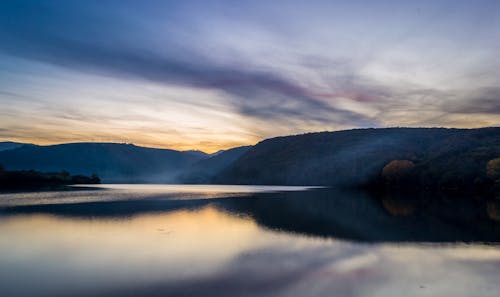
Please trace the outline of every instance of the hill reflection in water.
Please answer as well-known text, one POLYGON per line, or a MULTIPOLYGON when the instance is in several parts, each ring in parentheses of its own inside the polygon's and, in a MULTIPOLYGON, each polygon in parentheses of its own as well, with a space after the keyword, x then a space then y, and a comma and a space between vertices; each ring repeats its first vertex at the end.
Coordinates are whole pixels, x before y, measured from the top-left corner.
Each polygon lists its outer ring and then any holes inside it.
POLYGON ((121 189, 94 190, 58 193, 22 193, 18 204, 13 203, 12 194, 0 195, 0 285, 2 296, 301 296, 412 296, 495 296, 500 288, 496 281, 500 268, 500 224, 498 220, 499 200, 423 194, 417 199, 399 195, 378 196, 360 192, 341 192, 330 189, 311 189, 307 191, 276 191, 262 189, 256 192, 223 190, 207 193, 188 187, 181 193, 125 187, 121 189))
MULTIPOLYGON (((304 187, 296 191, 286 191, 293 188, 277 188, 270 192, 263 191, 260 187, 254 193, 245 188, 239 192, 225 190, 218 192, 213 188, 208 192, 188 191, 162 194, 159 190, 141 193, 140 199, 134 199, 134 192, 117 200, 74 202, 4 206, 0 211, 5 215, 43 213, 68 217, 89 218, 127 218, 145 213, 200 209, 209 206, 233 215, 249 217, 262 227, 285 232, 358 241, 381 242, 500 242, 500 224, 495 223, 499 220, 500 200, 423 193, 424 197, 418 197, 399 194, 374 195, 363 191, 340 191, 333 189, 321 188, 304 191, 304 187)), ((101 191, 96 191, 95 196, 103 195, 101 191)), ((111 191, 104 195, 115 196, 111 191)), ((138 187, 141 192, 143 187, 138 187)))

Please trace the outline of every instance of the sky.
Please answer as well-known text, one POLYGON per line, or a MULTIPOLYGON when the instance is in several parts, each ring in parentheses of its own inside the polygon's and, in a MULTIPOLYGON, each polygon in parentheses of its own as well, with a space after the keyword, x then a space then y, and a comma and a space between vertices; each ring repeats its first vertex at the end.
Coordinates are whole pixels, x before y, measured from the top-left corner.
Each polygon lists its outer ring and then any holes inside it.
POLYGON ((269 137, 318 131, 371 127, 477 127, 500 126, 500 0, 347 1, 282 1, 189 0, 185 1, 78 0, 1 0, 0 5, 0 139, 41 144, 88 141, 121 142, 183 150, 198 149, 210 152, 237 146, 252 144, 269 137))

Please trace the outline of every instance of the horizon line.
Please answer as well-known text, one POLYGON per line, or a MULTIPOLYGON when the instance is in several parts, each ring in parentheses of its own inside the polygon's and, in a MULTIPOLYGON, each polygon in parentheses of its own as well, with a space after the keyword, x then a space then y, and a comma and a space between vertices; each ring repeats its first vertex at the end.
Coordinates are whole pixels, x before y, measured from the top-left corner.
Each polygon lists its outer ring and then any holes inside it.
POLYGON ((0 143, 16 143, 25 145, 48 146, 52 146, 72 144, 112 144, 131 145, 144 148, 159 149, 171 150, 181 152, 187 152, 192 151, 201 152, 210 155, 222 151, 244 146, 253 146, 265 140, 269 139, 303 135, 321 133, 329 133, 359 130, 373 130, 396 129, 442 129, 465 130, 473 130, 493 128, 500 128, 500 126, 487 126, 471 128, 447 127, 440 126, 428 127, 419 127, 397 126, 390 126, 388 127, 364 127, 347 129, 333 130, 313 131, 295 134, 281 135, 265 138, 263 138, 256 143, 252 144, 243 144, 243 145, 213 150, 205 150, 194 147, 189 149, 177 149, 165 146, 158 146, 131 142, 109 141, 80 141, 58 142, 37 143, 33 142, 26 142, 8 139, 0 140, 0 143))

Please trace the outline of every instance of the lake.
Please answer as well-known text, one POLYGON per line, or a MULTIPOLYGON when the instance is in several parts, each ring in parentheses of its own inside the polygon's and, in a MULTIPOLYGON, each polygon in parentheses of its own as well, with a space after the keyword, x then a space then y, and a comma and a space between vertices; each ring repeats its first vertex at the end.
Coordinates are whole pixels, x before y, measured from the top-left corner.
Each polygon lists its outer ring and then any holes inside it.
POLYGON ((500 289, 500 200, 492 198, 443 196, 422 193, 418 198, 405 195, 376 195, 323 188, 296 187, 195 185, 99 185, 99 188, 79 187, 72 191, 13 193, 0 193, 0 295, 9 297, 24 296, 343 296, 465 296, 497 296, 500 289))

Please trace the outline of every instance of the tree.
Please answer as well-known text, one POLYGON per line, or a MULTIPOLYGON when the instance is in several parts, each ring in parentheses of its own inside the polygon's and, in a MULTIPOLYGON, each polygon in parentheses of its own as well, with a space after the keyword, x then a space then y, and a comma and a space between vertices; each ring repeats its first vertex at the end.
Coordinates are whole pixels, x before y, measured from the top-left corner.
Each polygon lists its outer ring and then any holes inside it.
POLYGON ((90 179, 90 183, 95 184, 100 184, 101 182, 101 181, 97 174, 96 175, 95 173, 91 175, 90 179))
POLYGON ((384 167, 382 171, 382 175, 385 181, 391 184, 394 183, 399 183, 408 181, 409 177, 410 177, 415 165, 412 161, 406 160, 393 160, 384 167))
POLYGON ((496 199, 492 199, 494 200, 489 200, 487 203, 487 213, 489 218, 496 221, 500 222, 500 202, 496 199))
POLYGON ((496 158, 489 161, 487 164, 486 170, 487 174, 488 177, 496 181, 496 180, 500 180, 500 158, 496 158))

